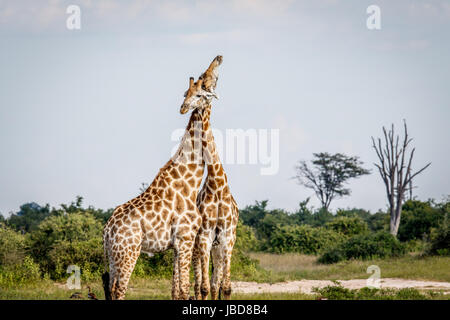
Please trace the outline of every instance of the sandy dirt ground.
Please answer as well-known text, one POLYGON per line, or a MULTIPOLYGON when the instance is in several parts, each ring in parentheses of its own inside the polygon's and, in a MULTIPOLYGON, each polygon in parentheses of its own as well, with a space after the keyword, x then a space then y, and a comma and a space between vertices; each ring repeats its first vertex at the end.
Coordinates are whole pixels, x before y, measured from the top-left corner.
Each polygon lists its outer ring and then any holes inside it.
MULTIPOLYGON (((232 282, 232 290, 237 293, 290 293, 301 292, 307 294, 313 293, 312 289, 315 287, 321 288, 330 285, 334 285, 333 281, 323 280, 303 280, 299 281, 291 281, 271 284, 267 283, 247 282, 232 282)), ((415 288, 421 290, 442 290, 446 293, 450 293, 450 282, 421 281, 391 278, 385 278, 380 280, 380 288, 392 288, 396 289, 409 288, 415 288)), ((360 289, 367 286, 366 279, 357 279, 353 280, 340 280, 339 282, 343 287, 351 289, 360 289)))

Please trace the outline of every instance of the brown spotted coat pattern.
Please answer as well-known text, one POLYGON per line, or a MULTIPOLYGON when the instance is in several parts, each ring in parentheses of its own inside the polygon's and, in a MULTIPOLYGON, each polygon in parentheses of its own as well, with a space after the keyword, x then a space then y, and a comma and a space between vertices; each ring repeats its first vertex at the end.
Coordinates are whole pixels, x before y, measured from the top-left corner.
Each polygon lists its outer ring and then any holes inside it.
POLYGON ((198 151, 202 148, 196 146, 197 137, 203 137, 202 132, 204 126, 209 127, 209 112, 205 113, 203 109, 195 109, 192 113, 184 136, 177 152, 161 169, 147 190, 137 197, 117 207, 108 221, 104 228, 103 236, 105 256, 109 269, 110 274, 109 287, 112 299, 124 299, 130 277, 136 262, 141 252, 152 254, 174 248, 174 264, 172 284, 172 299, 189 299, 189 273, 192 255, 192 251, 196 235, 201 223, 201 217, 196 205, 196 201, 204 171, 204 163, 202 158, 198 159, 198 151))

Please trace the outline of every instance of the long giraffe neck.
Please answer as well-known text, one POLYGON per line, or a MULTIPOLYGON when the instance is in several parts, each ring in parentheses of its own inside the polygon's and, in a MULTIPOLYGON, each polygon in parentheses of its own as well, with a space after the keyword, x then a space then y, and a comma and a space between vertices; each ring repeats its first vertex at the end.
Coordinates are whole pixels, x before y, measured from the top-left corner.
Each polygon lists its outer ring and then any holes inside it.
POLYGON ((202 110, 196 109, 192 113, 184 134, 177 151, 174 155, 171 160, 175 163, 192 164, 200 164, 204 165, 204 160, 202 156, 202 145, 204 144, 205 138, 203 134, 205 128, 210 127, 210 112, 206 112, 206 110, 202 110))
POLYGON ((157 187, 157 192, 164 192, 164 188, 168 187, 167 180, 188 179, 188 183, 193 179, 196 181, 188 184, 193 188, 193 196, 196 196, 201 183, 202 178, 204 171, 205 162, 202 156, 202 146, 206 144, 205 138, 203 134, 203 128, 209 127, 209 121, 210 113, 207 113, 202 110, 194 110, 191 115, 183 137, 176 152, 168 162, 162 167, 152 183, 142 194, 143 197, 151 196, 157 187))
MULTIPOLYGON (((208 123, 204 128, 204 138, 205 142, 203 150, 203 157, 205 162, 207 166, 208 174, 207 180, 218 178, 224 178, 226 183, 227 179, 220 159, 210 125, 209 120, 208 123)), ((208 115, 208 119, 210 118, 211 108, 211 104, 205 108, 205 112, 210 115, 208 115)))

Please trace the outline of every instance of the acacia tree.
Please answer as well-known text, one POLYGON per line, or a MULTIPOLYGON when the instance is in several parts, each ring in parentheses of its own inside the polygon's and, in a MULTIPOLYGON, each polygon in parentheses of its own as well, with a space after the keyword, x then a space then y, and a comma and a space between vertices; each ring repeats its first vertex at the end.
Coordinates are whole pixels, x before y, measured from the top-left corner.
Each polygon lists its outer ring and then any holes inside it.
POLYGON ((368 175, 370 171, 362 167, 362 163, 357 156, 351 157, 338 153, 332 155, 326 152, 324 153, 313 153, 314 158, 311 162, 312 166, 311 168, 306 161, 300 161, 296 167, 297 174, 293 177, 297 179, 298 183, 308 188, 313 189, 321 204, 324 209, 328 210, 330 204, 333 199, 345 196, 350 195, 351 191, 349 188, 345 188, 344 184, 351 178, 357 178, 363 175, 368 175))
POLYGON ((390 233, 396 237, 400 223, 402 206, 407 191, 412 189, 412 182, 413 178, 425 170, 432 163, 429 163, 417 171, 413 173, 412 167, 412 162, 414 155, 415 149, 414 147, 408 155, 408 147, 413 138, 409 138, 406 123, 404 120, 404 138, 400 144, 400 135, 395 136, 393 123, 389 132, 383 126, 384 143, 380 137, 375 140, 372 136, 372 143, 379 160, 379 164, 375 163, 382 178, 385 185, 389 205, 390 217, 390 233))

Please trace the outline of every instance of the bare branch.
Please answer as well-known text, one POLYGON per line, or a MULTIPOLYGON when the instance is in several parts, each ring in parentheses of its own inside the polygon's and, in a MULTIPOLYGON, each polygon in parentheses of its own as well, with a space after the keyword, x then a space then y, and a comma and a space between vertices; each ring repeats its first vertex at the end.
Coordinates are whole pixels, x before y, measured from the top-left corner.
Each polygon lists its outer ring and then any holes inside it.
POLYGON ((406 191, 412 191, 412 179, 431 165, 431 162, 413 174, 412 169, 412 164, 415 152, 415 147, 408 156, 408 148, 413 139, 409 137, 406 122, 404 120, 404 136, 400 146, 400 139, 399 135, 395 135, 394 126, 395 125, 391 124, 391 128, 388 132, 384 126, 382 128, 384 139, 384 145, 382 146, 381 137, 376 141, 372 136, 372 146, 376 153, 379 160, 379 164, 375 164, 386 187, 386 193, 390 207, 391 219, 391 233, 395 235, 397 234, 401 213, 401 207, 406 191))

